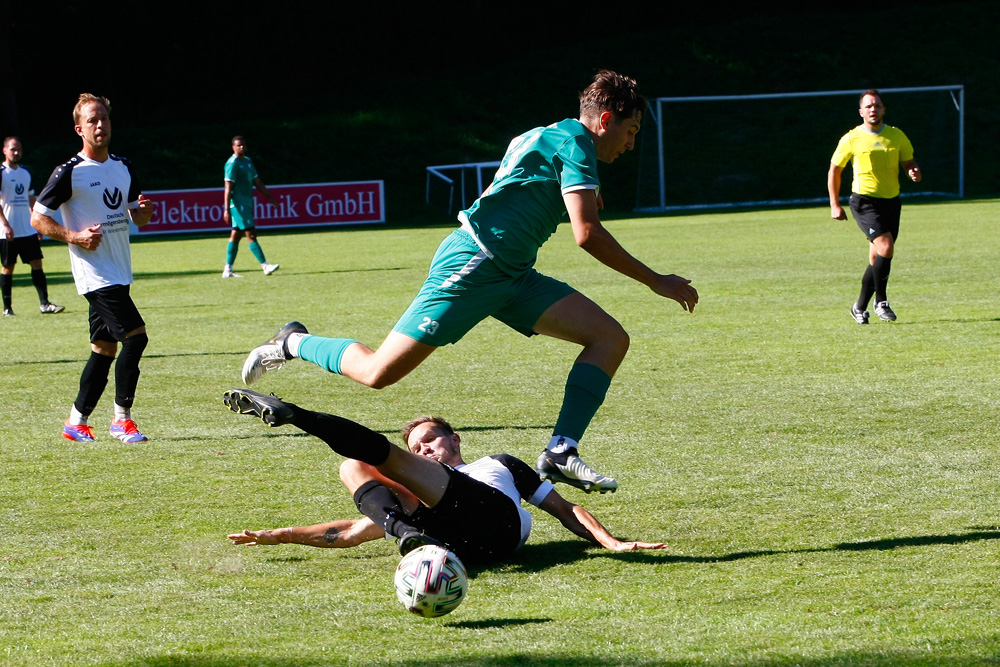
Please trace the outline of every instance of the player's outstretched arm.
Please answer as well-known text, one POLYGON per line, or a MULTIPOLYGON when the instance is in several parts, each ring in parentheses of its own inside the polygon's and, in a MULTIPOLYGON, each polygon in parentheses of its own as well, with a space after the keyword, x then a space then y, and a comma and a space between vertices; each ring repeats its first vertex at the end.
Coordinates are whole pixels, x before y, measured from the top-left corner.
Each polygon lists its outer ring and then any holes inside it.
POLYGON ((634 541, 623 541, 616 538, 589 512, 580 506, 566 501, 553 489, 538 506, 559 520, 565 528, 577 535, 594 543, 614 551, 628 551, 642 549, 659 549, 666 548, 666 544, 634 541))
POLYGON ((599 201, 593 190, 579 190, 563 195, 577 244, 596 259, 610 268, 647 286, 659 295, 675 300, 687 311, 692 312, 699 299, 697 290, 690 285, 691 281, 673 274, 659 274, 631 255, 602 224, 599 217, 599 201))
POLYGON ((239 533, 230 534, 226 537, 232 540, 234 545, 257 546, 261 545, 296 544, 324 548, 345 548, 354 547, 366 542, 383 538, 385 534, 383 529, 367 518, 353 520, 340 520, 308 526, 291 527, 263 530, 245 530, 239 533))

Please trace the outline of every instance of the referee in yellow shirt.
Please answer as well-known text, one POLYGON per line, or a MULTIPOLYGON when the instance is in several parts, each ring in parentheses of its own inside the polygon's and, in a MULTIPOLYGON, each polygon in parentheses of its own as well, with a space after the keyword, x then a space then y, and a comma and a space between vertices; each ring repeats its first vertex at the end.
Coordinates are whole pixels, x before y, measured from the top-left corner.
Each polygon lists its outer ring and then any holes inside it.
POLYGON ((832 219, 847 220, 847 216, 839 201, 842 171, 853 159, 853 178, 850 208, 859 227, 869 240, 869 262, 862 279, 862 287, 858 300, 851 308, 851 315, 858 324, 868 324, 867 305, 874 294, 876 316, 885 321, 893 321, 897 317, 889 306, 886 291, 895 241, 898 236, 901 206, 899 195, 899 166, 903 166, 912 181, 922 181, 922 172, 913 157, 913 146, 902 131, 883 122, 886 109, 880 93, 871 88, 861 95, 859 112, 863 122, 842 137, 833 155, 828 175, 828 187, 832 219))

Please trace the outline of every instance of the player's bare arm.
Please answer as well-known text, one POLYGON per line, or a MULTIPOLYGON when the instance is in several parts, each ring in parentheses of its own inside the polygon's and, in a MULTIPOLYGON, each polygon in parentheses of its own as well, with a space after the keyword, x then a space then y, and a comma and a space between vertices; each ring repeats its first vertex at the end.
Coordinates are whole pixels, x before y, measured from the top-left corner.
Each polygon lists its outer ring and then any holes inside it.
POLYGON ((839 201, 839 195, 843 168, 831 163, 828 175, 828 189, 831 212, 831 218, 837 220, 847 220, 847 216, 839 201))
POLYGON ((914 159, 902 164, 912 182, 920 182, 922 179, 922 173, 919 166, 914 159))
POLYGON ((265 185, 259 177, 254 179, 254 184, 258 191, 259 191, 263 194, 276 206, 279 205, 277 201, 269 191, 265 185))
POLYGON ((598 212, 598 199, 593 190, 581 190, 564 194, 564 199, 570 219, 576 243, 596 259, 610 268, 647 286, 659 295, 676 301, 687 311, 692 312, 699 299, 697 290, 690 285, 691 281, 673 274, 666 275, 657 273, 630 254, 601 223, 598 212))
POLYGON ((231 223, 230 212, 230 208, 232 193, 233 182, 228 180, 224 181, 224 195, 223 216, 223 220, 227 225, 231 223))
POLYGON ((140 193, 138 203, 138 208, 134 209, 130 209, 130 216, 134 224, 140 228, 148 224, 155 210, 155 203, 140 193))
POLYGON ((312 525, 262 530, 246 530, 226 536, 236 545, 251 546, 287 544, 298 544, 322 548, 347 548, 354 547, 366 542, 384 538, 385 532, 367 517, 362 519, 342 520, 312 525))
POLYGON ((38 232, 52 239, 77 245, 88 250, 94 250, 101 244, 102 236, 100 223, 93 225, 80 232, 74 232, 67 229, 48 216, 32 211, 31 225, 38 232))
POLYGON ((558 519, 565 528, 577 535, 594 543, 614 551, 628 551, 642 549, 662 549, 667 547, 664 543, 658 543, 631 541, 623 541, 616 538, 588 511, 580 506, 566 501, 553 489, 541 503, 539 507, 558 519))

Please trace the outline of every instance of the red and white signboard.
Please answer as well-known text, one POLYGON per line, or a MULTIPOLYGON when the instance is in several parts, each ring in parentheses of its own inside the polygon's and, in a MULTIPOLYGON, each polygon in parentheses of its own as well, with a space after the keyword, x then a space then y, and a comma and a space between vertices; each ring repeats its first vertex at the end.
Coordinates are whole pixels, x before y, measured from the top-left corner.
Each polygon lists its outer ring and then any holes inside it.
MULTIPOLYGON (((385 223, 384 190, 383 180, 360 182, 329 183, 267 186, 277 203, 273 204, 260 193, 255 194, 254 222, 258 228, 273 227, 296 227, 349 224, 351 225, 385 223)), ((223 188, 179 190, 144 192, 155 204, 155 212, 149 224, 141 228, 133 228, 141 234, 184 233, 232 229, 223 219, 223 188)))

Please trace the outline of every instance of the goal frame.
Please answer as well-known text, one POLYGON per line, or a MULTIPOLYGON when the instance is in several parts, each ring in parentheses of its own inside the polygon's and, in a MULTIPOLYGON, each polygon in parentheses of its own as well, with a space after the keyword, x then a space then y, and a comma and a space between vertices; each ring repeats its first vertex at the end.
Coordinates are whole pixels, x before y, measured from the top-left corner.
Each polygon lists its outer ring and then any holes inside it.
MULTIPOLYGON (((657 178, 659 193, 659 206, 636 207, 636 212, 661 212, 704 209, 721 209, 735 207, 759 207, 781 205, 810 204, 829 201, 825 197, 702 204, 668 205, 666 198, 666 183, 664 123, 658 121, 665 116, 665 105, 692 102, 713 102, 833 96, 860 96, 866 89, 849 89, 783 93, 672 97, 658 97, 649 100, 647 108, 656 124, 657 178)), ((930 86, 883 88, 879 89, 881 93, 933 92, 938 91, 949 92, 958 113, 958 143, 957 150, 958 184, 957 192, 923 192, 918 196, 938 196, 964 198, 965 194, 965 110, 964 85, 930 86)))

